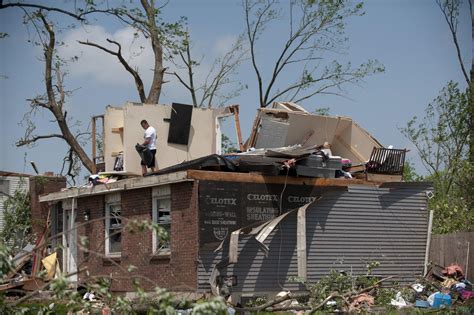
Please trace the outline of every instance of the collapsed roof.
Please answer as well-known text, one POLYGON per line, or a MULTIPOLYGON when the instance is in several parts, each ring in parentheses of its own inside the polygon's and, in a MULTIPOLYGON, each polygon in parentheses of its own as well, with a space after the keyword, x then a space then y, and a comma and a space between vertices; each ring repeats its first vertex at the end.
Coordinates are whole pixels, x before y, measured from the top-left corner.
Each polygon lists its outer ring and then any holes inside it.
POLYGON ((243 145, 240 131, 239 116, 239 106, 235 105, 214 109, 203 109, 183 104, 159 105, 127 103, 121 108, 107 107, 104 118, 104 155, 103 159, 105 166, 97 169, 105 170, 109 175, 114 171, 119 171, 127 176, 140 173, 139 157, 134 148, 134 144, 142 138, 142 131, 139 121, 145 117, 157 130, 157 158, 159 171, 151 175, 157 175, 191 169, 204 169, 239 172, 257 172, 267 175, 282 175, 286 165, 287 175, 334 178, 341 177, 351 178, 350 172, 387 174, 399 176, 388 180, 401 181, 405 150, 393 150, 389 152, 369 133, 348 117, 319 115, 310 113, 300 106, 290 102, 275 102, 271 108, 259 108, 249 138, 243 145), (239 151, 222 156, 220 119, 234 115, 239 151), (291 165, 287 165, 289 160, 293 160, 291 165))
POLYGON ((274 103, 273 108, 267 109, 259 109, 255 119, 251 135, 247 143, 247 148, 273 148, 282 147, 299 144, 304 147, 308 147, 322 145, 326 142, 330 144, 333 155, 340 156, 351 160, 353 164, 366 163, 369 159, 373 148, 379 148, 383 147, 377 140, 350 118, 338 116, 324 116, 309 113, 296 104, 290 103, 274 103))

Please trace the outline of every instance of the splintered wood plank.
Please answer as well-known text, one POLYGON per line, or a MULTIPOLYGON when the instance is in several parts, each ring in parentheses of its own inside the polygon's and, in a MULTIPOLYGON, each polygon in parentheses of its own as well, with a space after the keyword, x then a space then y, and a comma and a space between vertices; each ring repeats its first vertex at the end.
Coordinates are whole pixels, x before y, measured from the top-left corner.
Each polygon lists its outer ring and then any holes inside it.
POLYGON ((308 178, 296 177, 274 176, 264 176, 260 174, 252 173, 242 173, 220 172, 213 171, 191 170, 187 170, 187 177, 192 179, 217 181, 232 182, 250 182, 255 183, 278 184, 285 184, 283 183, 298 185, 325 186, 338 186, 363 185, 369 185, 374 186, 379 183, 374 182, 368 182, 364 180, 354 179, 350 179, 350 180, 342 178, 338 179, 322 178, 308 178))
POLYGON ((112 133, 123 133, 124 128, 123 127, 120 127, 116 128, 112 128, 112 133))

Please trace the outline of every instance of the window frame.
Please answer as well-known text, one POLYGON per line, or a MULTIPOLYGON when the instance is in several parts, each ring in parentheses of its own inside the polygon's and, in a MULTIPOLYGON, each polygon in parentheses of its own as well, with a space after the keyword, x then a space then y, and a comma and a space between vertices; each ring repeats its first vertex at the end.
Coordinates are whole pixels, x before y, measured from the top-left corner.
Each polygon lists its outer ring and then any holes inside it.
POLYGON ((169 255, 171 252, 171 224, 172 226, 171 217, 172 212, 171 207, 171 193, 169 185, 164 185, 157 187, 153 188, 152 197, 152 222, 157 224, 161 226, 166 225, 169 227, 167 228, 169 239, 167 245, 160 248, 158 248, 158 238, 157 231, 153 228, 152 235, 152 255, 169 255), (168 214, 169 218, 168 223, 162 223, 158 222, 159 214, 158 203, 162 200, 168 200, 169 202, 168 214))
POLYGON ((122 219, 123 215, 122 211, 122 207, 120 199, 120 195, 117 196, 113 196, 110 200, 106 200, 105 207, 105 255, 108 257, 121 257, 123 249, 122 247, 123 225, 122 219), (121 237, 120 244, 120 252, 111 252, 110 245, 110 241, 111 241, 109 237, 111 229, 116 230, 120 230, 121 237), (120 227, 116 228, 110 226, 110 220, 112 219, 111 214, 112 207, 116 207, 119 206, 120 216, 120 227))
POLYGON ((9 196, 10 196, 11 182, 11 180, 7 178, 3 177, 0 177, 0 197, 9 196))

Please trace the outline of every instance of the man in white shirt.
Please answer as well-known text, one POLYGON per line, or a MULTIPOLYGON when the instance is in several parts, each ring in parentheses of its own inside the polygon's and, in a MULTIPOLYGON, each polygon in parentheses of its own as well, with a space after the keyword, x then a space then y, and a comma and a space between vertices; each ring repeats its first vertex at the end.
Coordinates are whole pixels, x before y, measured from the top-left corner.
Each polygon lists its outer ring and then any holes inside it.
POLYGON ((156 142, 157 136, 156 131, 154 127, 150 126, 146 120, 142 120, 140 124, 145 129, 144 136, 144 142, 141 144, 144 146, 150 151, 152 155, 152 160, 147 163, 142 159, 141 163, 142 167, 142 174, 145 175, 147 171, 147 167, 151 169, 152 172, 156 171, 155 170, 155 164, 156 146, 156 142))

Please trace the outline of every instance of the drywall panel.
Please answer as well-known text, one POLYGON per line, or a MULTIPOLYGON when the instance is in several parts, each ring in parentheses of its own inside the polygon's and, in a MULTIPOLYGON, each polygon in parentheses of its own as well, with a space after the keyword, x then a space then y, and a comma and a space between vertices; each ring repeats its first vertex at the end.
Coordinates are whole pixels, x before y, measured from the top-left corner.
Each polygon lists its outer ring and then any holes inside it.
POLYGON ((365 130, 357 124, 353 122, 352 129, 352 144, 360 154, 364 157, 364 161, 368 161, 370 157, 372 151, 374 147, 384 147, 365 130))
POLYGON ((282 147, 286 145, 286 140, 288 132, 289 127, 289 123, 283 120, 269 117, 263 115, 262 118, 259 133, 256 140, 256 148, 273 148, 282 147))
POLYGON ((141 173, 140 158, 135 149, 136 143, 142 143, 144 131, 140 124, 141 120, 145 119, 157 130, 157 154, 156 156, 158 167, 163 168, 210 154, 215 153, 215 117, 213 111, 209 109, 204 109, 194 108, 191 121, 191 125, 188 145, 174 144, 167 142, 169 130, 169 120, 171 116, 171 106, 165 105, 128 103, 123 106, 124 114, 124 170, 140 174, 141 173))
POLYGON ((305 146, 321 145, 327 142, 331 144, 332 154, 338 156, 352 160, 353 164, 363 163, 367 162, 374 147, 381 147, 383 146, 366 131, 349 118, 341 117, 322 116, 318 115, 280 110, 267 110, 259 110, 259 116, 261 120, 260 126, 256 137, 255 148, 268 148, 301 144, 305 146), (284 123, 287 128, 286 136, 283 141, 284 135, 274 121, 278 121, 284 123))
POLYGON ((114 164, 115 160, 115 154, 124 150, 123 133, 119 132, 119 128, 124 127, 124 121, 123 117, 124 113, 122 108, 107 106, 104 116, 104 160, 106 167, 106 171, 113 171, 114 164))
POLYGON ((290 129, 287 139, 287 144, 295 144, 300 143, 307 137, 306 146, 313 145, 321 145, 325 142, 332 143, 335 135, 335 132, 341 122, 345 118, 335 117, 314 115, 291 113, 289 113, 289 124, 294 127, 290 129))
POLYGON ((335 155, 338 155, 351 160, 354 164, 365 163, 366 159, 363 154, 360 153, 357 148, 353 146, 353 138, 352 131, 353 121, 347 121, 340 124, 337 129, 333 141, 331 145, 332 150, 335 155))

